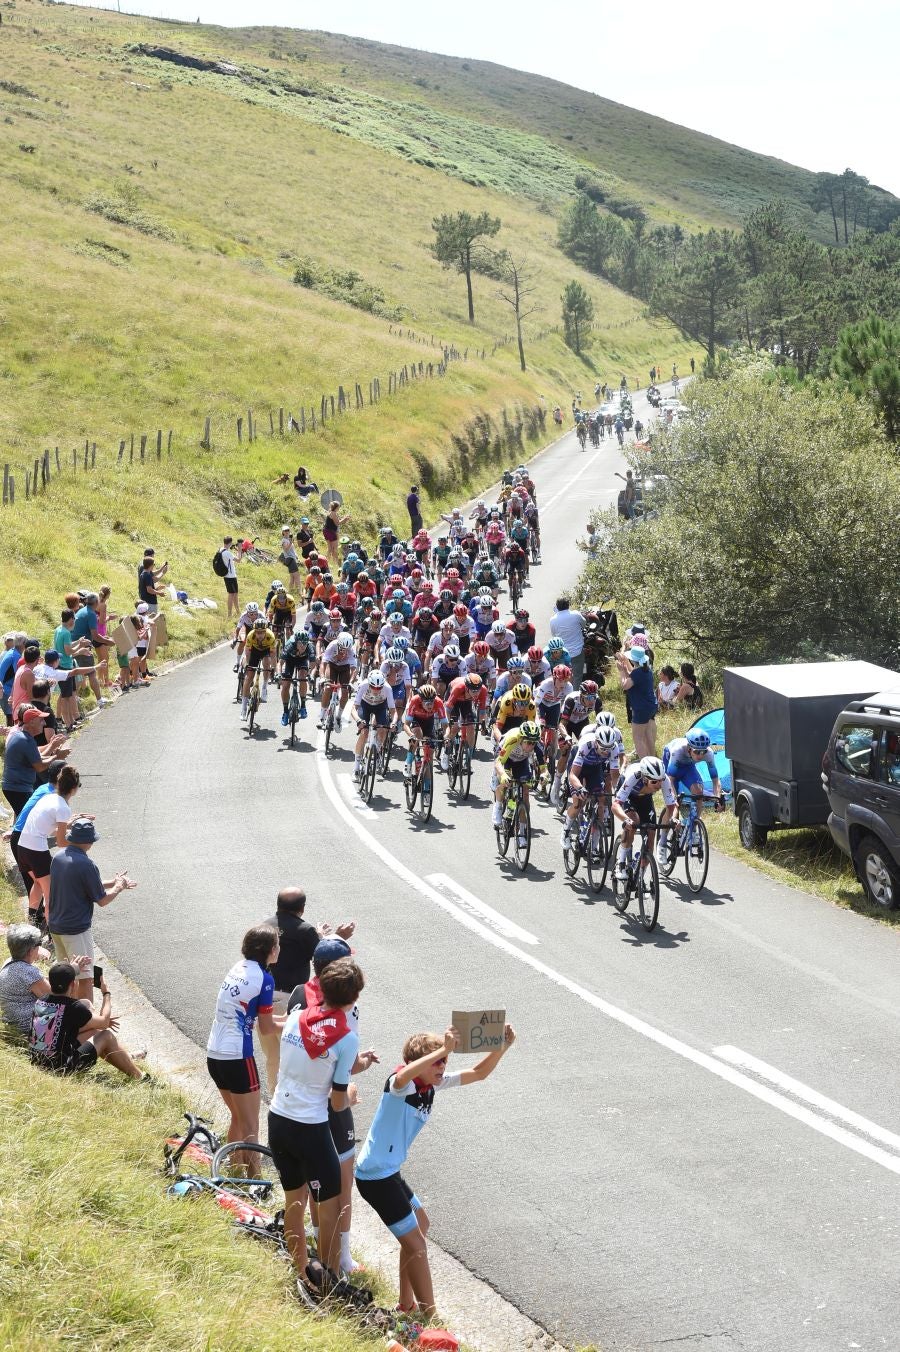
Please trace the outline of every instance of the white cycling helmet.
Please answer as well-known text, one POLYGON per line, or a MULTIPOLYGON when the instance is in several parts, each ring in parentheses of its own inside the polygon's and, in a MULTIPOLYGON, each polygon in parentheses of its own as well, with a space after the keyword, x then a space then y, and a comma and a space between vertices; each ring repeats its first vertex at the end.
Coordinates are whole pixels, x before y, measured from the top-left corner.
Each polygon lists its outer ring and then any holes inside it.
POLYGON ((497 636, 501 636, 507 634, 506 626, 502 620, 493 621, 492 627, 492 633, 497 636))
POLYGON ((599 712, 596 719, 596 725, 612 729, 617 727, 616 717, 614 713, 608 710, 599 712))
POLYGON ((385 686, 385 677, 381 671, 377 670, 371 672, 368 678, 368 684, 370 689, 379 690, 385 686))
POLYGON ((604 750, 611 749, 619 744, 615 732, 612 728, 607 726, 595 725, 593 740, 596 745, 604 750))
POLYGON ((443 656, 450 661, 458 660, 460 657, 460 650, 458 645, 451 643, 446 646, 443 652, 443 656))
POLYGON ((353 645, 353 639, 351 634, 347 633, 340 633, 336 640, 338 648, 345 650, 351 649, 353 645))
POLYGON ((665 777, 665 770, 662 762, 660 758, 653 756, 645 756, 639 763, 639 769, 642 776, 645 780, 662 781, 665 777))
POLYGON ((254 601, 250 601, 247 605, 246 609, 248 614, 255 614, 259 611, 259 607, 258 603, 254 601))

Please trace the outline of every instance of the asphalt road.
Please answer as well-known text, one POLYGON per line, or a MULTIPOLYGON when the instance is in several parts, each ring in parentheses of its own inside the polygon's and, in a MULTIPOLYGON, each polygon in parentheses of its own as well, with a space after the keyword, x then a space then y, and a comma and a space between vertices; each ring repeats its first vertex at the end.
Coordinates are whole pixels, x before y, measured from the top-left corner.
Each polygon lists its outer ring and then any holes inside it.
MULTIPOLYGON (((102 946, 176 1024, 204 1046, 217 988, 247 926, 271 914, 280 885, 305 884, 311 919, 358 918, 357 949, 366 973, 364 1033, 391 1066, 408 1031, 444 1027, 453 1008, 504 1006, 521 1039, 490 1082, 444 1099, 416 1146, 407 1172, 432 1215, 433 1238, 565 1342, 599 1344, 608 1352, 661 1348, 811 1352, 898 1347, 897 1252, 900 1217, 900 1120, 896 1068, 900 966, 896 934, 713 855, 707 889, 695 899, 676 880, 663 888, 659 927, 651 936, 563 873, 555 813, 538 805, 531 867, 524 877, 497 857, 490 825, 484 752, 467 806, 451 806, 439 778, 434 819, 424 830, 411 823, 403 805, 400 759, 368 809, 358 805, 351 784, 351 733, 341 733, 337 757, 324 762, 311 718, 298 748, 287 747, 274 698, 263 711, 261 732, 250 741, 239 724, 228 649, 190 662, 109 710, 77 749, 84 809, 96 811, 103 837, 95 852, 104 870, 127 865, 140 886, 105 911, 97 926, 102 946)), ((525 597, 544 639, 554 596, 577 574, 576 542, 592 505, 613 501, 622 463, 608 442, 582 453, 570 434, 534 461, 546 560, 525 597)), ((378 1069, 360 1079, 359 1127, 364 1131, 384 1079, 378 1069)))

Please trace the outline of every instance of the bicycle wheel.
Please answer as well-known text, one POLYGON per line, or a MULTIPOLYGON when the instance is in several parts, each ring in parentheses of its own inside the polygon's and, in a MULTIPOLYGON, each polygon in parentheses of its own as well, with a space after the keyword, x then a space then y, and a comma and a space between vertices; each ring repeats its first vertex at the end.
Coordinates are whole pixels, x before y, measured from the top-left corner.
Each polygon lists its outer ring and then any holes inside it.
POLYGON ((266 1147, 255 1141, 225 1143, 213 1156, 210 1173, 213 1179, 226 1189, 258 1201, 265 1201, 275 1207, 283 1206, 283 1194, 279 1177, 271 1151, 266 1147))
POLYGON ((242 700, 243 688, 246 672, 244 665, 241 663, 239 666, 239 670, 237 676, 237 690, 236 697, 237 701, 242 700))
POLYGON ((660 862, 659 869, 663 877, 667 878, 671 876, 679 855, 679 844, 682 827, 672 825, 668 831, 665 861, 660 862))
POLYGON ((433 779, 430 765, 423 770, 420 788, 419 807, 420 818, 423 823, 427 823, 431 816, 433 804, 433 779))
POLYGON ((506 806, 504 803, 503 816, 500 825, 495 828, 497 836, 498 850, 502 858, 506 856, 508 851, 512 827, 512 818, 506 815, 506 806))
POLYGON ((627 881, 619 878, 616 871, 616 863, 621 843, 621 836, 616 836, 611 854, 612 874, 612 898, 615 909, 622 915, 627 911, 629 899, 629 893, 627 881))
POLYGON ((386 777, 390 769, 390 761, 393 748, 395 735, 392 729, 389 729, 385 737, 384 741, 380 754, 380 766, 382 778, 386 777))
POLYGON ((685 867, 688 886, 693 893, 699 893, 703 887, 708 873, 709 861, 709 846, 707 829, 703 821, 698 819, 694 824, 692 834, 685 857, 685 867))
POLYGON ((516 862, 520 870, 524 873, 529 862, 531 841, 531 827, 528 809, 524 802, 519 802, 514 816, 512 826, 516 862))
POLYGON ((373 795, 377 768, 377 754, 374 746, 368 745, 365 750, 360 785, 361 795, 366 803, 370 803, 373 795))
POLYGON ((447 782, 448 794, 452 792, 455 788, 459 771, 458 761, 459 741, 459 736, 453 745, 452 752, 448 758, 447 775, 447 782))
POLYGON ((330 706, 326 712, 324 748, 325 754, 328 755, 330 751, 334 722, 333 712, 330 706))
POLYGON ((411 811, 415 810, 416 801, 419 789, 419 761, 414 761, 409 776, 404 779, 404 785, 407 808, 411 811))
POLYGON ((257 693, 255 689, 251 691, 248 706, 248 735, 253 735, 256 716, 259 701, 257 693))
POLYGON ((471 748, 463 742, 461 753, 458 780, 460 797, 464 800, 468 799, 471 785, 472 768, 471 759, 471 748))
POLYGON ((580 822, 577 818, 570 831, 570 845, 563 849, 563 861, 565 873, 573 879, 577 874, 581 859, 580 842, 580 822))
POLYGON ((646 868, 642 869, 638 864, 638 882, 637 886, 640 920, 644 929, 649 932, 653 930, 657 922, 659 903, 659 875, 655 858, 651 851, 647 859, 646 868))
POLYGON ((587 876, 590 889, 595 893, 599 893, 604 886, 609 866, 609 856, 607 850, 607 843, 600 823, 594 813, 589 829, 586 844, 587 876))

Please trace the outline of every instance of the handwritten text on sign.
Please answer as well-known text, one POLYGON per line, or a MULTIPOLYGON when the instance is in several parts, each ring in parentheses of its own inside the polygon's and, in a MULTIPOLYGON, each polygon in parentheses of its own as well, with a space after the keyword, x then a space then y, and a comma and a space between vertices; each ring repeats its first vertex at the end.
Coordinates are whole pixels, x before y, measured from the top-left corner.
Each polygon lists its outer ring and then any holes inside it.
POLYGON ((461 1053, 479 1053, 495 1051, 503 1046, 506 1011, 501 1009, 464 1012, 455 1010, 452 1014, 452 1023, 459 1033, 461 1041, 457 1050, 461 1053))

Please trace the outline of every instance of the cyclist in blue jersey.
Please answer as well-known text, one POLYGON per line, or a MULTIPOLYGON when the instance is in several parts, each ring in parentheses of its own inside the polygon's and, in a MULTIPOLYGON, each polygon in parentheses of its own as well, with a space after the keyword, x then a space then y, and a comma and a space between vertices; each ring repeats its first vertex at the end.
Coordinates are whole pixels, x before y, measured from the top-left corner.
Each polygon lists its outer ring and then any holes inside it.
POLYGON ((664 863, 667 857, 668 826, 674 816, 679 794, 689 794, 697 800, 698 811, 702 811, 704 787, 697 765, 705 763, 710 777, 713 796, 718 800, 722 796, 720 780, 709 735, 701 729, 693 728, 683 737, 675 738, 666 745, 661 758, 667 775, 663 783, 664 810, 661 816, 658 845, 658 857, 664 863))

